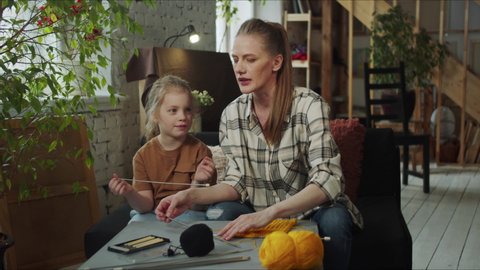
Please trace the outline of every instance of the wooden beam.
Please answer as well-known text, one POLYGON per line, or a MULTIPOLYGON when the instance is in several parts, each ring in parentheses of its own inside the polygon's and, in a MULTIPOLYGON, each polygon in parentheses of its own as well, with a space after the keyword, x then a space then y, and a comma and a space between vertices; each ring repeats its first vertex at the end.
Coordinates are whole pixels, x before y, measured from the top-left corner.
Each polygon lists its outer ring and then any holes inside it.
POLYGON ((354 20, 353 13, 354 9, 353 2, 352 0, 349 4, 348 21, 348 75, 348 115, 349 119, 352 119, 353 113, 353 18, 354 20))
MULTIPOLYGON (((339 96, 345 97, 345 101, 342 102, 340 106, 341 110, 336 111, 341 114, 346 114, 350 116, 349 110, 351 105, 349 101, 351 97, 349 91, 349 84, 348 86, 349 78, 348 76, 349 72, 349 65, 341 65, 336 67, 337 80, 338 82, 339 96)), ((349 54, 348 40, 349 34, 348 26, 349 28, 348 20, 349 12, 344 9, 339 9, 340 19, 339 17, 338 37, 339 41, 338 42, 340 59, 344 59, 348 64, 349 54)))
MULTIPOLYGON (((420 88, 418 85, 418 79, 415 84, 416 84, 415 89, 415 109, 413 115, 413 122, 416 123, 423 123, 423 121, 421 113, 423 109, 424 105, 421 101, 420 97, 421 93, 420 88)), ((420 6, 420 0, 416 0, 415 11, 415 20, 414 33, 419 33, 420 27, 420 13, 421 15, 420 6)), ((414 127, 415 131, 417 129, 417 125, 415 125, 414 127)))
MULTIPOLYGON (((461 91, 463 82, 463 67, 461 62, 450 56, 446 58, 443 66, 442 79, 442 92, 461 107, 462 101, 461 91)), ((473 118, 478 122, 480 122, 480 92, 477 91, 480 89, 480 78, 467 69, 466 86, 466 96, 465 111, 469 116, 473 118)), ((437 82, 439 74, 438 68, 433 72, 433 81, 437 82)), ((439 89, 439 84, 435 86, 439 89)))
POLYGON ((382 14, 386 13, 390 7, 392 6, 385 1, 381 0, 375 1, 377 0, 364 0, 360 1, 344 0, 337 0, 338 3, 350 12, 353 10, 353 16, 361 22, 370 30, 374 16, 374 12, 378 14, 382 14))
POLYGON ((321 90, 322 96, 332 108, 333 104, 332 103, 332 86, 331 79, 333 60, 332 61, 333 48, 332 44, 333 40, 332 35, 332 10, 333 0, 323 0, 322 3, 322 41, 321 80, 321 90))
MULTIPOLYGON (((435 137, 435 157, 437 164, 440 163, 440 143, 441 135, 440 137, 441 125, 441 115, 440 110, 436 112, 437 114, 435 126, 436 127, 434 131, 435 137)), ((445 0, 441 0, 440 4, 439 25, 439 42, 444 45, 444 32, 445 4, 445 0)), ((441 108, 443 104, 443 100, 442 95, 443 84, 442 79, 443 69, 438 69, 439 75, 434 81, 437 86, 437 108, 441 108)))
POLYGON ((460 135, 460 157, 459 161, 463 166, 465 163, 465 130, 466 118, 465 114, 466 100, 466 89, 467 79, 468 43, 469 10, 469 0, 464 0, 464 38, 463 63, 462 86, 461 97, 462 95, 461 104, 461 123, 460 128, 461 126, 460 135))

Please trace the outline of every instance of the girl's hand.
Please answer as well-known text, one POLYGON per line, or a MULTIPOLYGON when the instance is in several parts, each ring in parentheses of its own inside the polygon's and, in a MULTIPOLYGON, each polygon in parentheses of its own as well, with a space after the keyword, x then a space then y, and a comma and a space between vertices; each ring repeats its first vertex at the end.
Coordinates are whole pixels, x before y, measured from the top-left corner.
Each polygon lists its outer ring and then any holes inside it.
POLYGON ((198 165, 193 180, 197 182, 198 183, 202 183, 209 182, 209 181, 213 176, 216 170, 212 158, 205 156, 202 160, 198 165))
POLYGON ((259 228, 265 226, 271 222, 274 218, 273 216, 269 215, 267 211, 263 210, 255 213, 245 214, 240 216, 236 219, 228 223, 223 229, 218 232, 218 236, 222 237, 225 240, 229 240, 234 237, 238 233, 243 233, 250 229, 259 228))
POLYGON ((124 196, 132 191, 133 191, 133 187, 127 182, 118 177, 118 175, 114 173, 108 185, 111 192, 115 195, 119 195, 124 196))

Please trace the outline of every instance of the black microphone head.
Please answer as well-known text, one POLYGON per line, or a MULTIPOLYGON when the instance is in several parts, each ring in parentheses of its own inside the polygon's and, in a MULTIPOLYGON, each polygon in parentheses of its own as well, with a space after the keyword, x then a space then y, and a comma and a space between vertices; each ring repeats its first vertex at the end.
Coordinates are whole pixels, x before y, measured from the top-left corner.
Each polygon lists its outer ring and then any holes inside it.
POLYGON ((192 257, 199 256, 203 256, 207 255, 210 251, 214 249, 214 245, 213 234, 211 228, 206 225, 201 223, 202 224, 195 224, 186 229, 180 236, 180 243, 182 248, 187 256, 192 257))

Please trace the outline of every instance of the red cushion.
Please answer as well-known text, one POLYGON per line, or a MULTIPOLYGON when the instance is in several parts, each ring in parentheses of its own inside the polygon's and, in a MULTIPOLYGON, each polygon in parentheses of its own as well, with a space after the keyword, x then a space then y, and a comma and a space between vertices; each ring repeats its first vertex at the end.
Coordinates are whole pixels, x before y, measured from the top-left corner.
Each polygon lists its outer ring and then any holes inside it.
POLYGON ((330 126, 333 137, 339 149, 341 156, 341 163, 342 169, 345 179, 345 192, 354 203, 357 199, 357 193, 360 182, 362 171, 363 149, 363 145, 366 129, 363 125, 359 123, 358 119, 347 120, 345 119, 330 120, 330 126))

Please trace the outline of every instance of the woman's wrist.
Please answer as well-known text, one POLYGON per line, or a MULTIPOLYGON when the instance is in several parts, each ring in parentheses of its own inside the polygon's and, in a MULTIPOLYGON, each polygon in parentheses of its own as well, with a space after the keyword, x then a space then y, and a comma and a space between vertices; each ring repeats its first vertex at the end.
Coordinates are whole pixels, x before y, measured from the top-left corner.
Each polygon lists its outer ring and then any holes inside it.
POLYGON ((279 218, 283 218, 283 212, 281 206, 282 205, 276 204, 265 209, 265 211, 266 215, 270 217, 271 221, 272 220, 279 218))
POLYGON ((181 196, 183 196, 188 204, 190 208, 192 205, 197 203, 196 200, 197 195, 196 197, 195 191, 199 188, 193 187, 190 188, 185 190, 183 190, 178 193, 182 193, 181 196))

